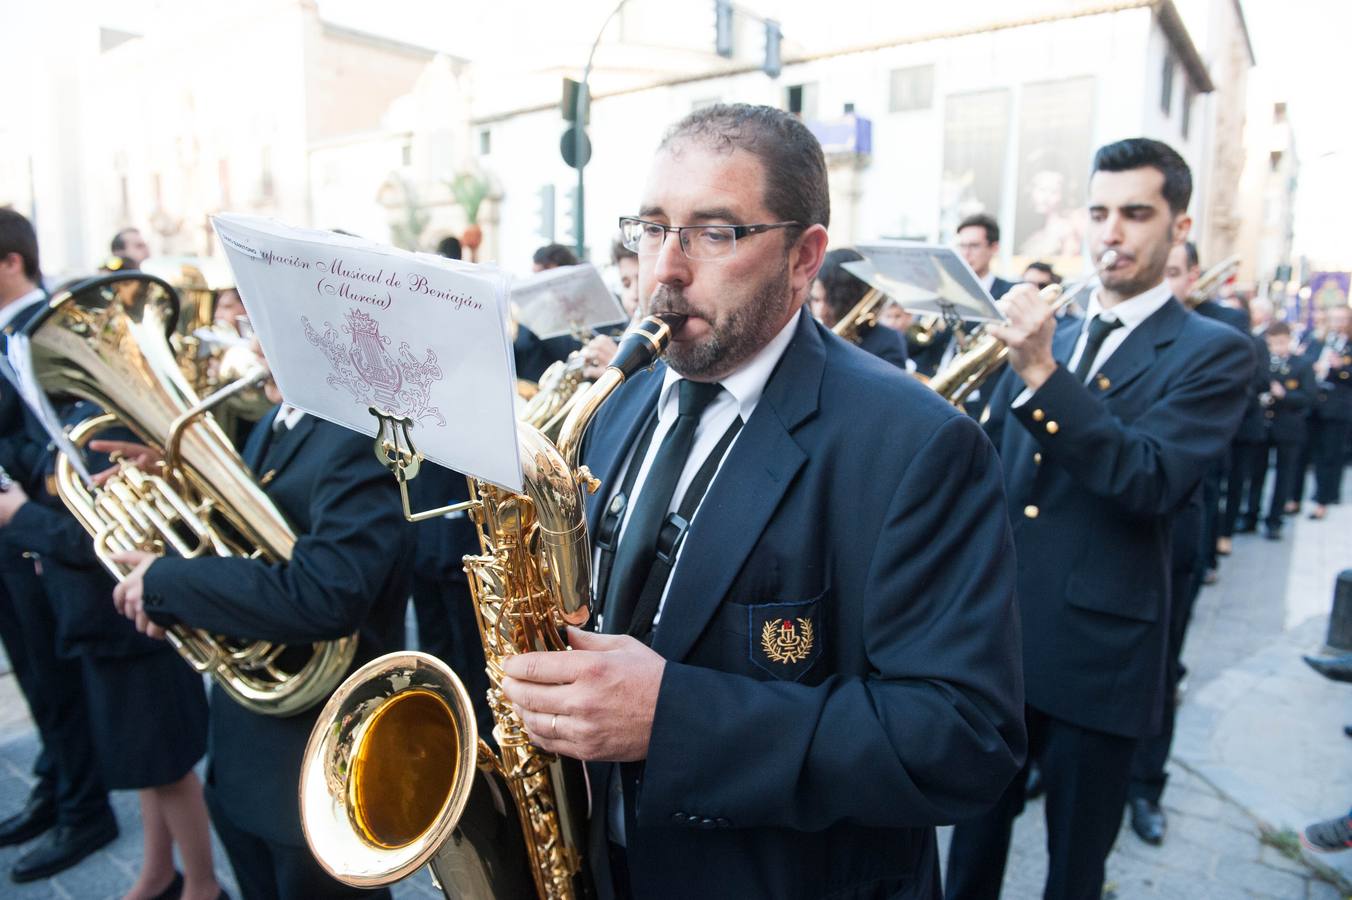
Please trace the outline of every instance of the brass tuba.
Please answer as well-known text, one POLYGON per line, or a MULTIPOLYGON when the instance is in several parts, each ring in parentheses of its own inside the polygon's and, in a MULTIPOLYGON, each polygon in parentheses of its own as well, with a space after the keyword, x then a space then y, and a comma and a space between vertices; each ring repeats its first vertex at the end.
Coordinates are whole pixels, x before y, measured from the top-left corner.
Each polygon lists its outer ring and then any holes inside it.
MULTIPOLYGON (((255 482, 248 469, 208 412, 212 406, 260 383, 266 374, 258 370, 200 401, 176 361, 170 341, 178 311, 176 294, 166 282, 143 273, 128 272, 84 281, 57 295, 25 328, 34 378, 47 395, 81 397, 107 411, 77 424, 69 436, 80 447, 99 431, 119 423, 132 430, 140 441, 165 453, 161 470, 145 473, 125 461, 101 487, 87 486, 64 455, 57 460, 55 492, 94 538, 94 550, 107 570, 120 581, 127 573, 111 556, 127 550, 172 551, 185 558, 208 555, 287 560, 296 541, 292 528, 255 482)), ((169 628, 168 639, 197 671, 209 674, 239 703, 257 714, 292 716, 322 701, 347 671, 356 653, 356 635, 313 645, 308 654, 286 646, 219 636, 183 626, 169 628)))
MULTIPOLYGON (((309 848, 327 872, 344 883, 368 888, 395 882, 427 864, 449 898, 572 898, 582 893, 586 821, 580 763, 542 753, 530 744, 520 720, 500 690, 503 662, 512 655, 539 650, 567 650, 559 629, 588 621, 591 597, 591 550, 587 537, 583 495, 600 485, 578 461, 582 436, 603 401, 632 374, 652 364, 665 349, 675 324, 653 315, 632 327, 608 368, 574 405, 554 445, 530 425, 518 425, 526 492, 519 494, 471 478, 468 507, 479 530, 482 554, 465 558, 490 681, 489 700, 500 757, 480 739, 467 692, 447 665, 422 653, 396 653, 374 660, 347 680, 325 706, 307 744, 300 781, 301 818, 309 848)), ((376 449, 402 484, 415 473, 420 457, 408 441, 407 422, 377 413, 383 425, 376 449)), ((443 509, 415 515, 405 510, 411 520, 443 513, 443 509)))

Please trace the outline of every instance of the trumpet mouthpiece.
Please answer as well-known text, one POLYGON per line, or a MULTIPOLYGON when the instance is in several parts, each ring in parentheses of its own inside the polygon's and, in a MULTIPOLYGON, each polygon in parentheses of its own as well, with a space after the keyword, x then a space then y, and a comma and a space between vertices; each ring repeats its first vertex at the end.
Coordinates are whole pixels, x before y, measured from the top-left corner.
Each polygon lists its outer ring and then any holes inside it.
POLYGON ((1119 252, 1109 249, 1102 254, 1099 259, 1097 268, 1101 271, 1108 269, 1116 262, 1119 257, 1119 252))

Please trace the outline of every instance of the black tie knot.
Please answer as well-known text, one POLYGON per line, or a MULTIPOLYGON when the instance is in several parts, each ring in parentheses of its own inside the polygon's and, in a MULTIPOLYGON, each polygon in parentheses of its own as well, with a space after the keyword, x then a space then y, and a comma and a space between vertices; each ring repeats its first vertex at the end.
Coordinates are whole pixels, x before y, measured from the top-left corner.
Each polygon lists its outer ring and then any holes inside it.
POLYGON ((1121 320, 1116 318, 1108 320, 1100 316, 1096 316, 1090 321, 1088 343, 1100 346, 1110 332, 1122 326, 1121 320))
POLYGON ((681 379, 678 383, 678 416, 692 416, 698 419, 711 402, 719 395, 722 390, 721 384, 696 382, 686 379, 681 379))

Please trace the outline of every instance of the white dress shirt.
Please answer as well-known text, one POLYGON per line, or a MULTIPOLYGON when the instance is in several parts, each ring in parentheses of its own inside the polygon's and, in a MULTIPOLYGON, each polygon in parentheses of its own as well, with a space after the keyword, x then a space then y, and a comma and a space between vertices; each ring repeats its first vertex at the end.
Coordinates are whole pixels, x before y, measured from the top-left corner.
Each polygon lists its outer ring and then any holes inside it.
POLYGON ((294 428, 305 414, 304 411, 287 403, 282 402, 272 423, 273 433, 278 435, 284 430, 288 431, 294 428))
MULTIPOLYGON (((1068 371, 1074 372, 1078 365, 1088 339, 1089 324, 1096 316, 1108 321, 1120 321, 1122 326, 1109 331, 1086 375, 1086 381, 1096 373, 1128 337, 1133 330, 1164 306, 1173 296, 1167 283, 1162 281, 1159 285, 1105 310, 1101 304, 1100 289, 1096 288, 1090 295, 1087 312, 1082 324, 1072 355, 1066 365, 1068 371)), ((1011 406, 1019 407, 1028 401, 1033 392, 1025 387, 1011 406)))
POLYGON ((0 331, 9 326, 20 313, 32 306, 45 300, 47 295, 44 291, 38 288, 14 300, 0 309, 0 331))
MULTIPOLYGON (((760 399, 772 373, 791 341, 803 312, 801 308, 775 337, 741 368, 720 380, 723 390, 705 409, 697 427, 691 452, 678 480, 668 511, 677 510, 687 490, 705 461, 738 417, 747 422, 760 399)), ((617 537, 617 548, 663 439, 678 417, 679 402, 677 386, 682 377, 667 366, 657 405, 657 423, 638 472, 617 537)), ((609 838, 622 845, 626 844, 623 801, 617 766, 613 766, 608 777, 609 838)), ((628 466, 634 463, 632 449, 628 465, 617 470, 607 500, 618 490, 628 466)), ((654 627, 660 619, 667 597, 669 583, 664 589, 654 621, 654 627)), ((599 572, 600 550, 594 552, 593 572, 599 572)), ((677 552, 673 567, 679 563, 683 545, 677 552)), ((740 437, 740 431, 728 448, 728 453, 740 437)), ((597 597, 597 603, 603 603, 605 598, 597 597)))
MULTIPOLYGON (((691 452, 677 482, 668 511, 676 511, 699 470, 736 419, 740 417, 743 423, 749 420, 775 367, 790 343, 803 313, 801 308, 773 339, 743 366, 720 381, 723 390, 705 409, 696 430, 691 452)), ((623 521, 617 534, 616 547, 622 539, 628 522, 665 435, 673 426, 678 414, 679 402, 677 386, 682 377, 667 366, 657 405, 657 424, 635 479, 623 521)), ((610 490, 613 496, 623 479, 627 466, 617 471, 610 490)), ((666 599, 665 589, 653 625, 659 621, 666 599)), ((599 571, 599 551, 596 552, 594 571, 599 571)), ((729 452, 741 433, 728 447, 729 452)), ((679 564, 679 549, 675 562, 679 564)))

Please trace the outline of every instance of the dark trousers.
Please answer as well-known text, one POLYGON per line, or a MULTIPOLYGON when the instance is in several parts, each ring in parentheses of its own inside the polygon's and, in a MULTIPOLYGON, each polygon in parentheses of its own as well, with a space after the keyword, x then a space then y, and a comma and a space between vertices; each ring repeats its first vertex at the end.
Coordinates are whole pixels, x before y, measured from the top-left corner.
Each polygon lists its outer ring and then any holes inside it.
POLYGON ((6 645, 21 687, 28 699, 43 749, 35 770, 42 782, 38 790, 51 790, 57 802, 58 820, 63 824, 77 824, 113 814, 100 776, 83 689, 83 674, 80 660, 61 657, 57 651, 57 622, 52 608, 38 577, 26 560, 16 560, 2 570, 8 608, 0 614, 6 645))
POLYGON ((305 846, 293 847, 270 842, 239 827, 222 813, 212 791, 207 789, 206 798, 212 824, 228 856, 243 900, 319 900, 323 898, 368 898, 372 900, 388 900, 390 894, 388 888, 372 891, 351 887, 335 880, 324 871, 305 846))
POLYGON ((1187 629, 1201 583, 1200 573, 1194 569, 1183 569, 1172 572, 1169 644, 1167 662, 1162 730, 1155 736, 1139 739, 1132 761, 1129 797, 1146 799, 1159 804, 1167 779, 1166 765, 1171 749, 1177 706, 1177 687, 1186 671, 1181 659, 1187 629))
MULTIPOLYGON (((1105 862, 1120 828, 1136 740, 1087 729, 1026 706, 1030 758, 1039 759, 1046 787, 1045 803, 1048 834, 1049 867, 1044 900, 1101 900, 1105 862)), ((1005 872, 1013 820, 1023 811, 1027 769, 1026 763, 993 808, 979 819, 959 824, 954 830, 948 858, 946 897, 950 900, 992 900, 999 897, 1005 872)))
POLYGON ((1269 527, 1277 528, 1281 526, 1285 503, 1293 496, 1302 444, 1297 442, 1282 442, 1257 445, 1244 445, 1249 449, 1248 468, 1248 488, 1247 517, 1256 519, 1260 510, 1271 450, 1275 449, 1274 481, 1270 504, 1264 520, 1269 527))
MULTIPOLYGON (((23 633, 23 628, 13 601, 2 580, 0 580, 0 644, 3 648, 34 722, 50 716, 46 703, 46 695, 36 677, 23 633)), ((56 789, 55 770, 51 755, 42 747, 34 764, 33 773, 38 781, 34 793, 54 797, 56 789)))
POLYGON ((1222 491, 1225 475, 1229 465, 1227 457, 1214 462, 1208 469, 1203 479, 1202 486, 1203 517, 1202 522, 1201 566, 1206 569, 1216 569, 1218 565, 1216 545, 1220 527, 1222 491))
POLYGON ((1315 503, 1323 505, 1340 503, 1342 473, 1345 460, 1344 456, 1349 436, 1352 432, 1352 421, 1317 418, 1312 420, 1311 443, 1311 455, 1315 478, 1315 503))
POLYGON ((1228 456, 1229 463, 1227 475, 1224 480, 1224 505, 1218 522, 1218 537, 1231 537, 1234 533, 1241 516, 1252 520, 1257 514, 1251 510, 1242 512, 1241 508, 1245 500, 1250 456, 1257 445, 1247 443, 1235 442, 1231 446, 1228 456))

